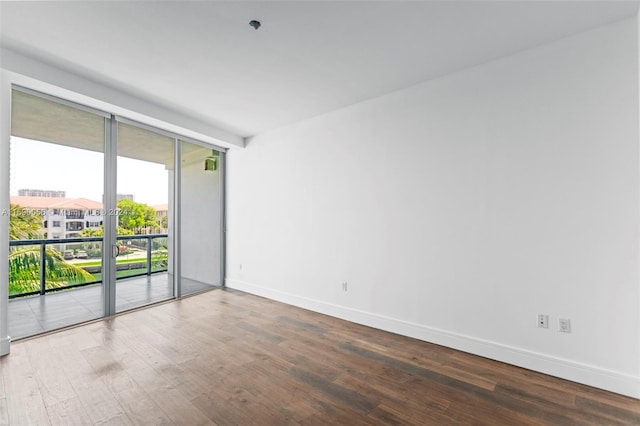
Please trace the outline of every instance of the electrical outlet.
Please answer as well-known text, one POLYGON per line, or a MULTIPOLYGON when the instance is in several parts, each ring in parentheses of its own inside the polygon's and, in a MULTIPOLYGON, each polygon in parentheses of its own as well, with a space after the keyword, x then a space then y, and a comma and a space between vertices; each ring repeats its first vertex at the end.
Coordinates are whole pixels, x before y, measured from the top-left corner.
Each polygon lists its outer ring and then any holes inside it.
POLYGON ((548 328, 548 326, 549 316, 545 314, 538 314, 537 317, 537 326, 540 328, 548 328))
POLYGON ((342 283, 342 290, 346 292, 347 290, 347 283, 346 281, 342 283))
POLYGON ((239 269, 241 272, 243 268, 242 264, 239 264, 239 269))
POLYGON ((570 319, 566 319, 560 318, 558 321, 558 331, 566 333, 570 333, 571 332, 571 328, 570 319))

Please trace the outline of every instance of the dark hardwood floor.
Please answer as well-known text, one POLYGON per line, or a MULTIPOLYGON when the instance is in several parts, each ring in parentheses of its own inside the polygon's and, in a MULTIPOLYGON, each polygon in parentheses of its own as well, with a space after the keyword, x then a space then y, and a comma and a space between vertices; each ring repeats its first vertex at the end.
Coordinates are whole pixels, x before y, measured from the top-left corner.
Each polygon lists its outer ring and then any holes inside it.
POLYGON ((216 290, 197 296, 140 310, 105 320, 12 344, 12 355, 0 359, 0 424, 23 425, 70 424, 81 425, 178 424, 182 425, 387 424, 442 425, 456 424, 499 425, 640 425, 640 401, 420 341, 354 324, 236 291, 216 290))

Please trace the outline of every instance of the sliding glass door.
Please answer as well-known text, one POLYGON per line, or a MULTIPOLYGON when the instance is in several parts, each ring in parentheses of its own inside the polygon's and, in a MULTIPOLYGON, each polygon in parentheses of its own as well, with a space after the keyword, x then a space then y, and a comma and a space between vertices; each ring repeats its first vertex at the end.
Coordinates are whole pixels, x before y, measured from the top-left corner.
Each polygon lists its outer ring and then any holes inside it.
POLYGON ((9 335, 15 339, 113 314, 163 300, 192 294, 222 286, 223 256, 224 152, 202 143, 182 140, 179 136, 103 112, 16 86, 12 92, 11 151, 10 274, 9 335))
POLYGON ((173 197, 173 179, 175 144, 175 139, 141 127, 118 122, 117 127, 117 178, 116 205, 117 217, 116 236, 117 255, 115 264, 116 294, 116 313, 129 309, 174 297, 174 288, 173 277, 169 275, 169 265, 173 263, 173 249, 168 241, 173 238, 173 221, 169 202, 173 197))
POLYGON ((103 233, 104 210, 102 205, 104 151, 108 117, 100 113, 37 95, 27 90, 12 91, 10 178, 10 218, 9 335, 15 338, 26 336, 104 316, 103 281, 103 233))

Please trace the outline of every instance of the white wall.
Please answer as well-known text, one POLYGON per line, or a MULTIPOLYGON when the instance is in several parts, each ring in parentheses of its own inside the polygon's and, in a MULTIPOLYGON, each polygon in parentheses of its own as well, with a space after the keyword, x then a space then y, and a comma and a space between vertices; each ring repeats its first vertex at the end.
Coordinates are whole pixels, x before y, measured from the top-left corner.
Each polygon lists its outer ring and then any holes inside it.
POLYGON ((220 246, 221 237, 220 232, 221 208, 220 171, 204 171, 204 160, 212 151, 203 149, 196 153, 202 154, 195 160, 182 163, 181 182, 181 267, 180 272, 182 277, 212 285, 221 285, 220 278, 220 246))
POLYGON ((638 54, 637 20, 632 18, 252 138, 246 150, 232 150, 228 155, 228 220, 227 285, 329 314, 457 348, 640 398, 639 192, 640 188, 638 54), (536 313, 550 314, 551 328, 542 330, 535 325, 536 313), (571 318, 571 334, 557 332, 557 318, 571 318), (348 292, 341 291, 341 282, 348 281, 348 292))

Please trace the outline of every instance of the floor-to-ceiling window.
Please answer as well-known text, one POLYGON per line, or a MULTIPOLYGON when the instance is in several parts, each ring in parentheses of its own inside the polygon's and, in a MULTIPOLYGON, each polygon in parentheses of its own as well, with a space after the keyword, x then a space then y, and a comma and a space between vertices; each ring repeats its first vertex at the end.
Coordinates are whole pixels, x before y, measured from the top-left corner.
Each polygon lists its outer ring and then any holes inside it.
POLYGON ((11 153, 11 205, 9 335, 15 339, 101 317, 155 302, 214 288, 222 284, 223 262, 223 184, 224 152, 195 141, 185 141, 179 136, 103 112, 21 88, 12 90, 11 153))
POLYGON ((173 179, 175 139, 134 125, 117 122, 117 162, 116 203, 117 215, 116 244, 118 248, 118 255, 116 259, 116 312, 174 297, 174 287, 173 276, 168 274, 169 266, 173 261, 173 248, 169 244, 169 237, 173 232, 172 213, 169 209, 169 200, 173 195, 173 179))
POLYGON ((102 264, 103 248, 101 231, 104 213, 102 204, 105 133, 107 116, 88 109, 83 109, 20 90, 13 90, 11 118, 10 189, 9 320, 9 335, 21 337, 104 316, 102 279, 103 271, 102 264))

